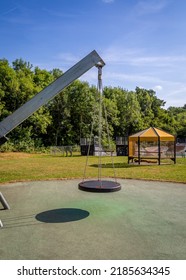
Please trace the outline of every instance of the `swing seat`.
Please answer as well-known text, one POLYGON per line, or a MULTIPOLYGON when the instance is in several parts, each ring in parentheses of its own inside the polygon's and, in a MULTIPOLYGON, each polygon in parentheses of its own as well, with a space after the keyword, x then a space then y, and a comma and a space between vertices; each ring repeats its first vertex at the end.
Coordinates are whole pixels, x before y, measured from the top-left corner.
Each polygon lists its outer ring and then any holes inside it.
POLYGON ((90 180, 88 181, 84 181, 79 183, 78 186, 80 190, 91 192, 112 192, 119 191, 121 189, 121 185, 117 182, 113 181, 101 180, 90 180))

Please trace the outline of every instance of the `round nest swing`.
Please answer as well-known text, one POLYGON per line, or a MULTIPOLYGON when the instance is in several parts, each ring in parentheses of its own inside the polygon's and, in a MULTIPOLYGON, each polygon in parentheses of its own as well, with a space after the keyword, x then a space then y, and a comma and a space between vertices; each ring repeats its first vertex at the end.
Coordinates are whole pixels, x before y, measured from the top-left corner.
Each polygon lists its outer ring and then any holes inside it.
MULTIPOLYGON (((100 95, 99 100, 99 138, 98 136, 99 142, 99 148, 98 152, 99 156, 98 173, 98 179, 96 180, 89 180, 85 181, 83 178, 83 181, 78 184, 78 188, 83 191, 94 192, 98 192, 102 193, 107 192, 113 192, 121 190, 121 185, 117 181, 115 175, 115 181, 106 180, 102 180, 101 177, 101 170, 102 166, 101 162, 102 150, 101 144, 102 130, 102 97, 103 93, 102 88, 102 69, 103 65, 98 64, 97 66, 98 70, 98 91, 100 95)), ((87 165, 90 148, 90 145, 91 141, 89 141, 89 146, 87 154, 87 158, 84 173, 84 179, 85 177, 86 169, 87 165)), ((110 147, 110 140, 109 135, 108 124, 106 126, 107 128, 107 132, 109 145, 110 147)), ((92 126, 90 138, 91 140, 93 127, 94 122, 93 121, 92 126)), ((107 122, 107 117, 106 110, 105 108, 106 124, 107 122)), ((114 169, 114 164, 112 160, 113 167, 114 169)), ((112 158, 112 154, 111 152, 111 156, 112 158)))

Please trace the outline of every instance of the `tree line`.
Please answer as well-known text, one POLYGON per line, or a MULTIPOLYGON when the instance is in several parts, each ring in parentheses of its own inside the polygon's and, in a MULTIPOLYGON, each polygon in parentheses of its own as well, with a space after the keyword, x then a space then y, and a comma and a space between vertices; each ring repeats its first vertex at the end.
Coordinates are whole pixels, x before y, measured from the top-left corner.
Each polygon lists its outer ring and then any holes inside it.
MULTIPOLYGON (((68 145, 79 145, 80 138, 89 137, 92 124, 94 121, 93 132, 94 136, 98 134, 98 121, 99 94, 95 86, 91 86, 86 82, 76 80, 51 101, 36 112, 11 132, 8 135, 9 141, 0 148, 2 150, 12 150, 25 151, 37 149, 42 147, 68 145)), ((110 136, 113 141, 119 136, 126 136, 151 126, 155 126, 180 137, 186 137, 186 104, 182 107, 174 107, 164 108, 166 102, 158 98, 155 91, 137 87, 133 92, 120 87, 105 87, 103 90, 103 135, 106 135, 108 126, 110 136)), ((54 69, 50 71, 36 67, 22 59, 17 59, 10 64, 7 59, 0 59, 0 121, 13 112, 27 101, 64 73, 59 69, 54 69)))

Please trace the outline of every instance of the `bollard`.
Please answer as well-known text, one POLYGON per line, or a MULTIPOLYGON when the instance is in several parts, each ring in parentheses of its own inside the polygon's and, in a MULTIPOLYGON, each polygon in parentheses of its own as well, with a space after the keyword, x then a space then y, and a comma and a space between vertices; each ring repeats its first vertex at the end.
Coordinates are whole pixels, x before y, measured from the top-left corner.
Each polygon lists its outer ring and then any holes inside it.
POLYGON ((5 209, 10 209, 10 207, 7 202, 2 193, 0 191, 0 201, 4 208, 5 209))

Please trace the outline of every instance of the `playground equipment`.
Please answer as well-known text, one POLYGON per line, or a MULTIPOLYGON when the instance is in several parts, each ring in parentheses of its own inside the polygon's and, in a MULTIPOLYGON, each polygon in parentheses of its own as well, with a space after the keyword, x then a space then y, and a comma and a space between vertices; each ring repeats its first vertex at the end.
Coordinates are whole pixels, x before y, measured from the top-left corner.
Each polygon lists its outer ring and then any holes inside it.
MULTIPOLYGON (((97 192, 111 192, 118 191, 121 189, 121 185, 117 181, 116 176, 114 171, 114 173, 115 181, 107 180, 102 180, 102 172, 101 174, 102 166, 102 160, 101 162, 102 155, 105 155, 105 152, 102 146, 102 120, 103 122, 102 113, 103 98, 102 79, 102 69, 103 65, 101 64, 97 64, 98 72, 98 81, 99 103, 99 125, 97 142, 98 142, 97 152, 93 151, 95 152, 93 153, 98 155, 98 179, 96 180, 84 180, 85 179, 86 169, 88 162, 88 157, 91 150, 91 145, 93 136, 93 132, 94 120, 92 122, 92 126, 90 135, 90 139, 88 141, 88 149, 87 156, 84 173, 84 178, 82 182, 79 183, 79 189, 84 191, 97 192)), ((112 155, 113 151, 111 150, 111 146, 108 126, 107 117, 106 118, 106 123, 108 140, 112 161, 113 171, 114 169, 114 165, 112 155)), ((106 108, 104 106, 105 113, 105 117, 106 115, 107 116, 106 111, 106 108)), ((94 112, 95 116, 96 112, 94 112)))
POLYGON ((0 221, 0 228, 3 228, 3 224, 1 220, 0 221))
POLYGON ((0 193, 0 201, 4 208, 5 209, 10 209, 10 207, 6 200, 1 192, 0 193))
POLYGON ((129 146, 128 163, 135 161, 139 164, 143 161, 148 162, 152 162, 152 160, 158 161, 159 166, 161 162, 161 159, 170 159, 176 163, 176 141, 175 136, 172 135, 160 129, 158 129, 154 127, 150 127, 133 135, 129 136, 129 146))
MULTIPOLYGON (((86 56, 81 60, 62 75, 56 80, 40 92, 10 115, 0 122, 0 145, 4 144, 8 139, 6 135, 20 124, 30 116, 42 106, 46 104, 58 94, 66 87, 86 72, 91 68, 99 63, 100 65, 104 66, 105 64, 102 59, 94 49, 93 51, 86 56)), ((8 204, 2 194, 0 192, 0 201, 4 207, 4 209, 10 209, 8 204)))
MULTIPOLYGON (((98 53, 94 50, 62 75, 55 81, 45 88, 31 99, 19 108, 13 113, 0 122, 0 145, 6 142, 9 139, 5 136, 30 116, 42 106, 52 99, 58 94, 66 87, 94 66, 98 67, 98 87, 100 95, 99 126, 99 154, 101 159, 101 145, 102 123, 102 68, 105 64, 101 57, 97 54, 98 53)), ((115 191, 120 189, 121 187, 119 183, 110 181, 102 181, 101 176, 101 161, 100 159, 98 171, 99 169, 98 181, 92 181, 84 182, 84 181, 79 184, 79 189, 85 190, 98 191, 115 191)))

